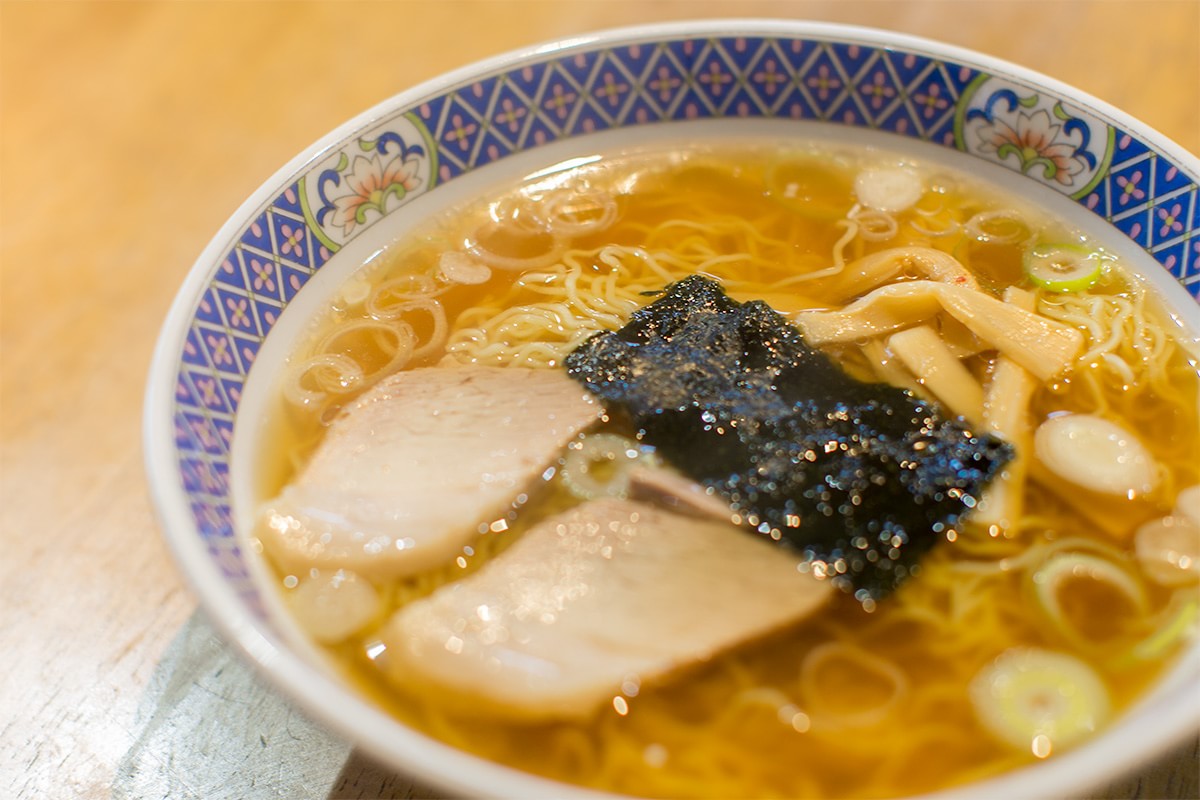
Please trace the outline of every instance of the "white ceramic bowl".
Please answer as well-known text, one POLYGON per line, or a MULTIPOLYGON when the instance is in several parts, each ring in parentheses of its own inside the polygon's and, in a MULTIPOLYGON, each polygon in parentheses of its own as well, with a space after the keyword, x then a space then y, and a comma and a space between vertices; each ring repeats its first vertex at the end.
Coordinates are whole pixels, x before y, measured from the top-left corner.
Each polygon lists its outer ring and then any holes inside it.
MULTIPOLYGON (((149 378, 145 417, 147 466, 162 525, 181 568, 216 626, 274 684, 315 717, 393 767, 454 792, 517 797, 583 797, 589 793, 476 759, 404 727, 337 680, 273 610, 275 599, 256 578, 262 566, 243 546, 255 432, 266 387, 304 320, 354 267, 421 217, 504 175, 514 177, 570 156, 649 138, 756 132, 861 141, 966 168, 1027 194, 1128 254, 1138 269, 1161 288, 1178 313, 1195 321, 1200 283, 1200 164, 1182 149, 1110 106, 1056 81, 972 52, 893 33, 833 25, 767 20, 722 20, 630 28, 555 42, 478 63, 397 95, 332 132, 285 166, 236 211, 197 260, 166 319, 149 378), (391 190, 372 196, 363 188, 366 178, 383 174, 393 165, 391 190)), ((956 797, 1055 797, 1078 792, 1134 768, 1200 728, 1200 649, 1194 648, 1154 691, 1101 735, 1071 753, 954 793, 956 797)))

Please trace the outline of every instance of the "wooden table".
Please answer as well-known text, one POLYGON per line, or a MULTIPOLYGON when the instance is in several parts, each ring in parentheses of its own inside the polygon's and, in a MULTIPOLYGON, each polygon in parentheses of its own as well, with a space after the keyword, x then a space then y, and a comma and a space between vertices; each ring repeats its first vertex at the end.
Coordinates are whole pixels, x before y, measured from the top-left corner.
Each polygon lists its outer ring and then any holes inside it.
MULTIPOLYGON (((253 679, 207 629, 160 539, 143 476, 140 440, 142 392, 153 342, 174 292, 199 251, 242 199, 293 155, 342 121, 400 89, 481 57, 561 35, 638 22, 705 16, 786 16, 869 24, 945 40, 1027 65, 1086 90, 1140 118, 1193 152, 1200 152, 1200 2, 1193 0, 1098 0, 1015 2, 659 2, 655 0, 331 2, 0 2, 0 551, 0 796, 21 798, 114 797, 224 798, 424 795, 429 792, 364 760, 253 679)), ((1198 797, 1196 743, 1189 744, 1109 791, 1109 797, 1198 797)))

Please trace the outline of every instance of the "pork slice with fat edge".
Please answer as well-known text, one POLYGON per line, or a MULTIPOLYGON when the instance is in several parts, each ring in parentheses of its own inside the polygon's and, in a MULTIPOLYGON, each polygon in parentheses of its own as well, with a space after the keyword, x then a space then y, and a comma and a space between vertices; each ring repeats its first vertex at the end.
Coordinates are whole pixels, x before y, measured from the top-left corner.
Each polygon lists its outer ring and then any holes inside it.
POLYGON ((600 417, 603 408, 560 370, 470 366, 457 368, 424 368, 401 372, 384 380, 351 403, 332 424, 321 445, 294 480, 260 509, 258 533, 267 551, 282 569, 346 568, 368 577, 390 578, 416 573, 452 560, 485 526, 504 516, 521 494, 534 486, 570 440, 600 417))
POLYGON ((401 682, 416 679, 456 690, 472 700, 482 700, 532 716, 576 716, 589 713, 621 692, 623 682, 648 680, 702 661, 736 645, 790 625, 816 611, 829 597, 831 586, 799 570, 800 557, 728 522, 688 517, 630 500, 594 500, 536 525, 477 572, 399 610, 382 630, 388 672, 401 682))

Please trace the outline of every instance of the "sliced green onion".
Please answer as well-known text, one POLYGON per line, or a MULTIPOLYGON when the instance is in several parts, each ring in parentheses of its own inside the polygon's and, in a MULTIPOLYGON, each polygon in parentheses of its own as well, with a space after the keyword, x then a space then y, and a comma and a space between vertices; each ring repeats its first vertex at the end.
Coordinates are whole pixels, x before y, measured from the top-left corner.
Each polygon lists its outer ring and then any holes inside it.
POLYGON ((1174 512, 1174 516, 1186 517, 1200 527, 1200 484, 1181 490, 1177 496, 1174 512))
POLYGON ((340 569, 334 571, 313 569, 310 575, 301 579, 296 587, 286 597, 296 613, 296 618, 313 638, 322 643, 335 644, 345 640, 369 624, 382 611, 382 602, 378 592, 371 583, 353 571, 340 569))
POLYGON ((1187 516, 1171 515, 1147 522, 1140 526, 1134 535, 1135 555, 1145 575, 1151 580, 1161 585, 1171 587, 1184 586, 1200 582, 1200 525, 1187 516))
POLYGON ((866 169, 857 175, 855 181, 855 193, 859 200, 865 207, 885 212, 900 213, 916 204, 925 192, 925 186, 915 171, 904 167, 894 166, 866 169))
POLYGON ((1091 491, 1107 495, 1134 499, 1152 492, 1159 481, 1159 469, 1152 454, 1133 433, 1106 419, 1090 414, 1065 414, 1052 417, 1041 424, 1034 433, 1034 449, 1037 459, 1058 477, 1091 491))
POLYGON ((1094 732, 1109 717, 1110 703, 1108 693, 1100 677, 1081 660, 1066 654, 1033 648, 1014 648, 1006 651, 976 675, 968 688, 978 720, 998 739, 1015 747, 1045 758, 1054 749, 1069 745, 1094 732))
POLYGON ((1039 604, 1053 625, 1070 644, 1082 650, 1093 650, 1104 642, 1091 641, 1068 617, 1064 607, 1062 593, 1068 591, 1070 582, 1089 580, 1106 585, 1127 599, 1137 612, 1145 614, 1148 608, 1148 600, 1143 586, 1132 574, 1111 561, 1091 554, 1075 553, 1062 553, 1049 558, 1032 576, 1035 595, 1039 604))
POLYGON ((1181 592, 1176 596, 1176 600, 1169 606, 1166 622, 1159 628, 1135 647, 1130 655, 1132 660, 1143 661, 1155 660, 1164 656, 1179 642, 1195 636, 1197 631, 1197 624, 1200 619, 1200 603, 1191 592, 1181 592))
POLYGON ((1070 292, 1081 291, 1094 285, 1099 278, 1106 258, 1101 252, 1072 243, 1036 244, 1025 256, 1025 271, 1030 280, 1039 287, 1058 292, 1070 292))
POLYGON ((649 462, 652 451, 633 440, 610 433, 584 435, 580 440, 569 445, 563 458, 560 474, 566 488, 577 497, 585 500, 603 497, 626 497, 629 487, 631 467, 639 460, 649 462))

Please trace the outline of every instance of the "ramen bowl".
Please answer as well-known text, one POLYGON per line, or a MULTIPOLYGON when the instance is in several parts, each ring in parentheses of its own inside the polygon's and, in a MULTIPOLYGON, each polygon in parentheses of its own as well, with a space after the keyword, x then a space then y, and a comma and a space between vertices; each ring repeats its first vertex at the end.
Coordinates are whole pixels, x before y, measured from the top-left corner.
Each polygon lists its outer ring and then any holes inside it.
MULTIPOLYGON (((455 793, 516 797, 584 797, 593 793, 473 757, 405 726, 339 677, 282 613, 250 535, 261 420, 268 392, 307 320, 332 297, 340 282, 389 242, 434 213, 497 183, 590 154, 648 142, 752 134, 862 143, 970 172, 1026 196, 1114 248, 1157 290, 1173 313, 1200 331, 1200 163, 1181 148, 1119 111, 1068 86, 1010 64, 937 43, 870 29, 774 20, 720 20, 623 29, 555 42, 485 61, 400 93, 333 131, 272 176, 237 210, 196 261, 165 322, 149 379, 145 415, 147 467, 163 529, 177 562, 216 627, 266 679, 315 718, 394 768, 455 793)), ((1193 645, 1134 707, 1084 745, 1045 761, 956 790, 955 797, 1054 797, 1077 793, 1137 768, 1200 728, 1200 650, 1193 645)))

